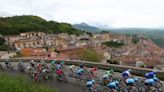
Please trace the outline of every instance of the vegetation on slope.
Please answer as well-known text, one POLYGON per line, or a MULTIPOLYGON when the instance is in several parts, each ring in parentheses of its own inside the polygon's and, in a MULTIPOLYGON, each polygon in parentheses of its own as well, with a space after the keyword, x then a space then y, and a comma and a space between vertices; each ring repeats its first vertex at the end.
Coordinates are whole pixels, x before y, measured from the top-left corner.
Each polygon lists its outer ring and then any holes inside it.
POLYGON ((113 41, 109 41, 102 43, 109 47, 118 48, 124 45, 124 43, 122 42, 113 41))
POLYGON ((4 73, 0 73, 0 91, 3 92, 57 92, 56 90, 47 86, 39 84, 33 82, 29 79, 24 76, 18 75, 12 75, 12 76, 8 74, 4 73))
POLYGON ((115 33, 120 33, 128 35, 143 35, 148 38, 152 40, 152 42, 153 40, 155 44, 159 45, 159 46, 164 48, 164 35, 163 37, 164 33, 164 29, 160 28, 159 29, 155 29, 141 28, 122 28, 118 29, 110 29, 105 31, 117 32, 115 33))
POLYGON ((0 39, 0 51, 4 51, 8 50, 8 47, 5 43, 5 38, 4 40, 1 36, 0 39))
POLYGON ((47 21, 37 16, 30 16, 32 15, 27 16, 23 15, 25 16, 16 16, 12 17, 0 18, 0 34, 5 35, 14 35, 18 34, 22 32, 27 32, 36 31, 34 32, 40 31, 48 33, 61 33, 65 32, 63 33, 74 34, 78 35, 82 33, 83 33, 83 32, 72 27, 72 25, 67 23, 60 23, 53 21, 47 21))

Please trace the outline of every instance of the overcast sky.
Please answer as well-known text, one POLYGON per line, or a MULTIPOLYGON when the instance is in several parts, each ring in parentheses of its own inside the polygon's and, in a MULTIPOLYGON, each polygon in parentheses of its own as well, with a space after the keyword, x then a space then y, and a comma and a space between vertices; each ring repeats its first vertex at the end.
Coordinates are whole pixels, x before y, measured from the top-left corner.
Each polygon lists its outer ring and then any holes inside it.
POLYGON ((143 27, 150 28, 155 28, 164 27, 164 0, 0 0, 0 16, 4 16, 23 15, 37 15, 44 18, 48 20, 54 20, 60 22, 66 22, 74 24, 75 23, 85 22, 92 25, 107 25, 110 27, 140 27, 145 28, 143 27))

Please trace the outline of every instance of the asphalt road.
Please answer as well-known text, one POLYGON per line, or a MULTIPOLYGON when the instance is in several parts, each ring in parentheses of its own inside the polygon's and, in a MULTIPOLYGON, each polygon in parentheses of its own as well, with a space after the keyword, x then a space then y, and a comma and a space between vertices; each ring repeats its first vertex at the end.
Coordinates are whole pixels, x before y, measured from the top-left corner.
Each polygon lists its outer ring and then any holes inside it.
MULTIPOLYGON (((70 82, 65 82, 56 80, 52 81, 44 81, 43 83, 52 87, 53 87, 57 88, 59 92, 88 92, 87 88, 86 87, 84 82, 79 82, 73 78, 69 77, 66 79, 70 82)), ((101 80, 102 77, 104 73, 105 75, 105 70, 101 70, 99 68, 97 74, 101 80)), ((67 67, 65 70, 67 71, 63 72, 67 75, 68 73, 67 69, 68 71, 67 67)), ((15 63, 11 63, 16 67, 18 63, 14 62, 15 63)), ((119 73, 115 73, 116 76, 121 76, 121 74, 119 73)), ((25 63, 25 66, 29 66, 29 64, 27 63, 25 63)), ((5 63, 1 62, 2 65, 5 65, 3 64, 5 63)), ((76 67, 75 69, 76 71, 78 67, 76 67)), ((164 86, 164 83, 162 80, 163 84, 164 86)), ((142 78, 141 76, 140 78, 142 78)))

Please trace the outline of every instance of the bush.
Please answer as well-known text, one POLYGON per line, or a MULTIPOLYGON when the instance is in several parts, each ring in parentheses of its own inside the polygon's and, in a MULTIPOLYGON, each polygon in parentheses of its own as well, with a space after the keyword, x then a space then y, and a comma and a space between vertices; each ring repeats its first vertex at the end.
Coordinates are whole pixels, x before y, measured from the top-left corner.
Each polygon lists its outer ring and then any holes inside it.
POLYGON ((111 60, 107 60, 107 63, 112 64, 119 64, 119 62, 114 60, 115 61, 111 60))

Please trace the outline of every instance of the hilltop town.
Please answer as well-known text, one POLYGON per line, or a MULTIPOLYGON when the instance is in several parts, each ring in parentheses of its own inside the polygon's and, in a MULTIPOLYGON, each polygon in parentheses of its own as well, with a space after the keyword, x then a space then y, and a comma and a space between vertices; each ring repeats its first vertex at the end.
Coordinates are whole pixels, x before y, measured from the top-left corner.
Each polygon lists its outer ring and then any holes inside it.
POLYGON ((82 50, 87 49, 92 49, 96 51, 98 53, 102 54, 103 56, 102 60, 99 62, 106 63, 120 64, 127 65, 136 66, 140 66, 144 67, 145 65, 151 67, 155 65, 158 65, 160 61, 160 57, 164 55, 164 51, 150 40, 141 35, 131 36, 125 36, 125 35, 108 32, 105 32, 93 34, 87 34, 85 33, 78 36, 76 35, 70 35, 66 33, 53 34, 49 34, 42 32, 27 32, 23 33, 20 33, 20 35, 13 35, 3 36, 6 42, 5 42, 10 48, 10 50, 19 52, 23 57, 27 57, 44 58, 51 59, 72 60, 80 60, 79 56, 77 55, 81 52, 82 54, 82 50), (122 43, 122 45, 118 46, 116 45, 120 43, 122 43))

